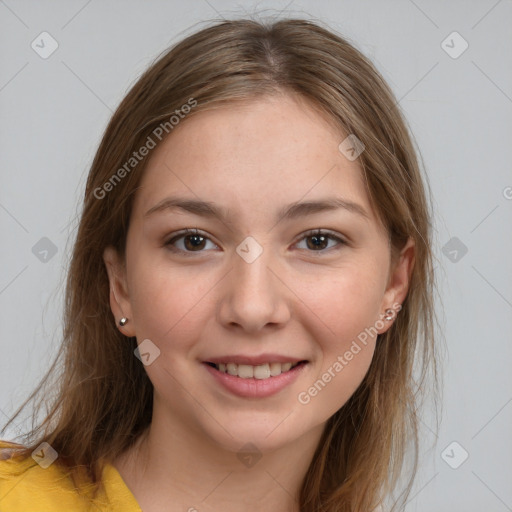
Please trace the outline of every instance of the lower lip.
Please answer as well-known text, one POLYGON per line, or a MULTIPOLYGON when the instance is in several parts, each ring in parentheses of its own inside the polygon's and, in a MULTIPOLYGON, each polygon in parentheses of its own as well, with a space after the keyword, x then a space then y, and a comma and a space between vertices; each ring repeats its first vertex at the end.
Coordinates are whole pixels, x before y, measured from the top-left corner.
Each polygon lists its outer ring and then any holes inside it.
POLYGON ((306 368, 309 363, 302 363, 288 371, 276 376, 265 379, 260 379, 250 378, 246 379, 221 372, 215 368, 205 363, 202 363, 213 377, 230 392, 238 396, 246 398, 264 398, 276 394, 287 386, 293 383, 306 368))

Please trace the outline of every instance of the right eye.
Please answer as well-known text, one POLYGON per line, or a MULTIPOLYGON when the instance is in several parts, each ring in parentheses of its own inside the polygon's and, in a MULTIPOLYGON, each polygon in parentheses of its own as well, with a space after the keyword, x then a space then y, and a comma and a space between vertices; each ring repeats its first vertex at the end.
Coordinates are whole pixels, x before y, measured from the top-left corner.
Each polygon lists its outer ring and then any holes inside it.
POLYGON ((188 228, 177 233, 163 245, 166 246, 173 252, 182 254, 188 256, 195 252, 205 252, 203 250, 206 241, 210 241, 214 245, 205 234, 196 229, 190 229, 188 228), (183 242, 182 248, 176 248, 176 242, 182 240, 183 242))

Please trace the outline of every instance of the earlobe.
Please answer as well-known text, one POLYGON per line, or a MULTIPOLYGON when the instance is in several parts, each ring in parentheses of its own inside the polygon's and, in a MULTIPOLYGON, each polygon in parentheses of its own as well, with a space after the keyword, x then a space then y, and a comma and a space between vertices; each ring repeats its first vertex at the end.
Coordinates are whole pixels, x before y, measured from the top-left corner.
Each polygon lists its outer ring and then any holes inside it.
POLYGON ((130 337, 135 336, 135 328, 131 308, 131 304, 128 292, 125 267, 121 262, 118 254, 114 247, 109 246, 104 250, 103 257, 108 276, 110 293, 109 297, 111 309, 114 317, 114 322, 123 334, 130 337))
POLYGON ((380 317, 386 317, 385 326, 377 332, 381 334, 387 331, 391 326, 396 318, 407 295, 414 266, 415 260, 415 242, 410 236, 406 243, 401 250, 391 270, 387 286, 382 303, 382 310, 386 312, 380 317))

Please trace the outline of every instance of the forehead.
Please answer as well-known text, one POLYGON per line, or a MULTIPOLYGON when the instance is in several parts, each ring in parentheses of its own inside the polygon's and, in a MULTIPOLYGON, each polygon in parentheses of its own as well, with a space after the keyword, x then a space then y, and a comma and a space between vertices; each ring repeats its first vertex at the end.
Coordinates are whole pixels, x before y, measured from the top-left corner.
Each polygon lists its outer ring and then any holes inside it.
POLYGON ((229 104, 210 110, 200 111, 182 121, 152 153, 137 192, 134 207, 141 215, 167 195, 176 194, 217 202, 235 210, 244 209, 266 211, 271 203, 277 205, 337 193, 364 206, 373 216, 358 161, 349 161, 337 148, 346 135, 308 103, 299 97, 280 95, 229 104))

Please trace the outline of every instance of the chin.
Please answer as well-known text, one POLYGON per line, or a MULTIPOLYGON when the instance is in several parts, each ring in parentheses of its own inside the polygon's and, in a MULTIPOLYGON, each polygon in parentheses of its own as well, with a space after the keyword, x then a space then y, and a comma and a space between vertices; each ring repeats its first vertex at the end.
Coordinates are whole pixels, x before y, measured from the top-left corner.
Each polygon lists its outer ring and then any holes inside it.
POLYGON ((244 420, 240 420, 234 423, 230 423, 229 426, 223 424, 226 430, 219 426, 212 432, 212 427, 211 422, 206 429, 207 434, 213 442, 227 451, 238 453, 243 450, 248 445, 254 445, 259 453, 271 452, 278 449, 297 439, 305 433, 303 424, 301 425, 285 424, 283 421, 288 413, 282 415, 277 419, 273 416, 259 421, 255 421, 255 413, 253 412, 244 420))

